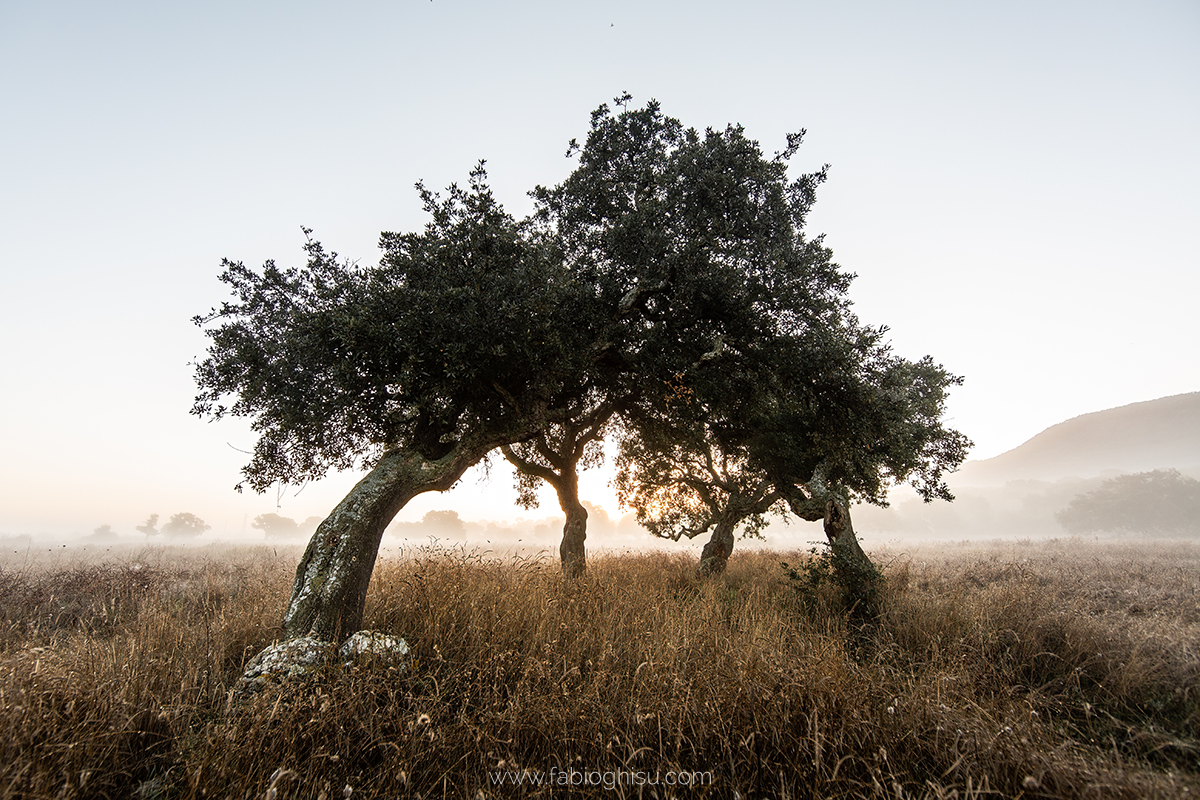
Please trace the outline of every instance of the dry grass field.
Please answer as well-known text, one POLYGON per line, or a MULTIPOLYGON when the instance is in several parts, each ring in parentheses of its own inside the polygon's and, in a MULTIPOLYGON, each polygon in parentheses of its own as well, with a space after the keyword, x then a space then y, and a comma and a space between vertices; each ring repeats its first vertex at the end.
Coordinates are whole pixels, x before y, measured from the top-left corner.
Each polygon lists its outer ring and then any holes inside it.
POLYGON ((888 582, 879 619, 849 621, 834 584, 813 587, 789 578, 780 563, 802 564, 806 553, 736 552, 726 576, 700 581, 690 559, 632 554, 594 557, 587 578, 565 585, 553 560, 501 558, 430 547, 380 561, 368 602, 366 626, 404 636, 414 649, 412 668, 366 663, 344 670, 333 658, 325 670, 270 686, 239 704, 230 692, 246 661, 275 638, 297 555, 258 548, 228 551, 149 550, 96 562, 9 563, 0 570, 0 798, 440 798, 585 796, 754 798, 763 797, 1185 797, 1200 794, 1200 546, 1186 542, 1115 544, 1069 541, 875 552, 888 582))

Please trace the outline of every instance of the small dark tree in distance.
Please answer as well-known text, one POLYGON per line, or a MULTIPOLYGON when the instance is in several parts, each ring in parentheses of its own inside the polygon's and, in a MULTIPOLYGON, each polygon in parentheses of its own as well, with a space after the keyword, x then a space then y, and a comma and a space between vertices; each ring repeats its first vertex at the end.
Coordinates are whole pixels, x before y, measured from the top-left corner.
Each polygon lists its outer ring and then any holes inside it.
POLYGON ((109 524, 103 524, 94 529, 93 533, 86 538, 90 540, 102 542, 110 541, 114 541, 119 538, 117 533, 113 530, 109 524))
POLYGON ((1156 533, 1175 533, 1187 531, 1200 531, 1200 481, 1182 475, 1174 469, 1121 475, 1105 481, 1095 490, 1076 496, 1067 507, 1056 514, 1056 519, 1069 532, 1078 534, 1101 531, 1156 533))

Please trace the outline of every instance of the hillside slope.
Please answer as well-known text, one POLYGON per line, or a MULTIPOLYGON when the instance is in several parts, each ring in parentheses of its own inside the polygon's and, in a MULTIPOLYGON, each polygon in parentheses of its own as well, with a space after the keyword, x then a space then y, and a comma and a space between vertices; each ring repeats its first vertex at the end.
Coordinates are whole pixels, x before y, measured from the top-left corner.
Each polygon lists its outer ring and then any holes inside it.
POLYGON ((1134 472, 1173 467, 1186 470, 1200 465, 1200 392, 1192 392, 1081 415, 1048 428, 1016 448, 990 459, 968 462, 949 479, 953 487, 1001 485, 1016 480, 1053 481, 1068 477, 1095 477, 1107 471, 1134 472))

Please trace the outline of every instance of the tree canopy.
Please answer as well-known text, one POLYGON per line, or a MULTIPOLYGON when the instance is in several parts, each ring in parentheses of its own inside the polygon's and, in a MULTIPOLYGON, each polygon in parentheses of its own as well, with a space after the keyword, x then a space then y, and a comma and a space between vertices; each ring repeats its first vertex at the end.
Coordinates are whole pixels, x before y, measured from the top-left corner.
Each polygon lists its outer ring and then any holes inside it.
POLYGON ((162 534, 173 537, 192 537, 197 536, 211 529, 210 525, 194 514, 187 512, 181 512, 172 516, 162 529, 162 534))
POLYGON ((293 519, 273 513, 258 514, 251 523, 250 527, 263 531, 267 538, 289 536, 299 532, 299 524, 293 519))
POLYGON ((952 499, 940 474, 960 463, 970 442, 940 424, 948 387, 959 381, 928 358, 914 363, 890 355, 879 331, 849 329, 833 337, 827 327, 771 343, 745 364, 730 362, 686 386, 677 385, 657 403, 641 403, 629 416, 621 441, 617 487, 625 502, 637 510, 639 521, 655 535, 675 539, 713 532, 702 559, 717 559, 705 568, 719 571, 733 546, 733 529, 742 524, 746 535, 755 535, 765 524, 765 513, 793 514, 807 521, 826 518, 828 500, 836 497, 846 515, 851 497, 884 504, 887 484, 908 481, 926 498, 952 499))
POLYGON ((196 369, 199 392, 192 413, 216 419, 229 414, 252 417, 258 440, 243 476, 259 492, 276 481, 294 483, 322 478, 330 469, 370 468, 387 448, 410 449, 436 460, 465 438, 499 436, 497 443, 527 437, 551 417, 551 410, 583 391, 581 360, 588 331, 573 324, 575 284, 535 236, 505 213, 493 198, 482 163, 472 172, 468 189, 452 186, 445 198, 417 185, 431 220, 422 233, 382 233, 380 263, 367 269, 340 258, 309 237, 305 267, 281 269, 271 260, 258 272, 226 259, 221 276, 236 299, 197 319, 212 339, 208 357, 196 369))

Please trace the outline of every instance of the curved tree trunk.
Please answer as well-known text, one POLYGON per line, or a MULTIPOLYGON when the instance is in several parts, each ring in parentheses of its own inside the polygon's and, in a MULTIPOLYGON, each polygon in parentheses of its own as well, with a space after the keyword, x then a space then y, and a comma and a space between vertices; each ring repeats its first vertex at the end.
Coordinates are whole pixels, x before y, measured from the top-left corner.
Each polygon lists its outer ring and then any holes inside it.
POLYGON ((366 595, 384 529, 404 505, 416 495, 428 491, 443 491, 452 487, 467 469, 480 460, 489 448, 460 446, 436 462, 428 460, 415 451, 393 450, 384 454, 376 465, 350 492, 316 530, 298 566, 290 600, 282 623, 288 639, 310 635, 322 640, 338 643, 358 630, 361 624, 366 595))
POLYGON ((848 504, 844 497, 827 498, 823 523, 824 531, 834 551, 853 561, 869 563, 869 559, 861 547, 853 527, 848 504))
POLYGON ((588 511, 579 501, 577 485, 573 485, 565 491, 559 490, 560 504, 566 516, 560 548, 560 556, 563 574, 568 577, 577 577, 586 571, 586 552, 585 545, 588 511))
POLYGON ((873 617, 878 611, 879 592, 882 582, 882 576, 861 547, 851 520, 849 498, 845 490, 839 487, 827 487, 819 474, 802 490, 798 486, 786 484, 785 497, 791 509, 798 517, 810 521, 822 520, 832 555, 832 563, 840 582, 847 589, 848 599, 855 614, 873 617))
POLYGON ((734 535, 735 523, 725 520, 718 522, 709 540, 703 548, 700 559, 699 572, 702 576, 713 576, 722 574, 725 570, 734 546, 734 535))
POLYGON ((562 571, 566 577, 577 577, 586 571, 586 550, 585 546, 588 512, 579 499, 577 464, 581 450, 571 457, 564 457, 551 451, 549 447, 542 445, 542 455, 552 466, 536 463, 521 456, 508 446, 501 447, 502 453, 517 469, 540 478, 554 488, 565 517, 563 536, 559 548, 562 571))
POLYGON ((872 617, 878 612, 879 592, 882 576, 861 547, 852 524, 848 499, 844 492, 833 493, 826 499, 823 525, 832 553, 833 566, 848 594, 848 600, 854 613, 861 616, 872 617))

